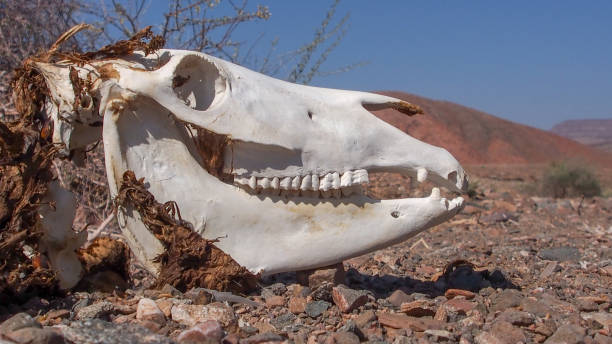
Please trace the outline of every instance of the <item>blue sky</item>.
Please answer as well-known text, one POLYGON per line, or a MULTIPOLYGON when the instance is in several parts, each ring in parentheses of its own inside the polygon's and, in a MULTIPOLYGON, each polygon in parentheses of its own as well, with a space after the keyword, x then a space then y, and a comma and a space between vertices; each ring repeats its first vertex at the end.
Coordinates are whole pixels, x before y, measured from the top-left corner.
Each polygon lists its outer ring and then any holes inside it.
MULTIPOLYGON (((514 121, 546 129, 563 120, 583 118, 612 118, 612 1, 385 1, 343 0, 338 9, 338 18, 350 11, 350 27, 345 38, 322 69, 329 70, 355 62, 368 61, 367 65, 342 74, 314 78, 312 85, 361 90, 395 90, 413 93, 430 98, 448 100, 468 106, 514 121)), ((310 40, 332 1, 250 0, 251 6, 259 3, 268 6, 272 15, 269 21, 243 25, 235 34, 235 39, 250 42, 264 34, 254 53, 264 55, 274 37, 279 39, 278 52, 291 51, 310 40)), ((150 21, 166 9, 165 4, 156 0, 146 13, 150 21)))

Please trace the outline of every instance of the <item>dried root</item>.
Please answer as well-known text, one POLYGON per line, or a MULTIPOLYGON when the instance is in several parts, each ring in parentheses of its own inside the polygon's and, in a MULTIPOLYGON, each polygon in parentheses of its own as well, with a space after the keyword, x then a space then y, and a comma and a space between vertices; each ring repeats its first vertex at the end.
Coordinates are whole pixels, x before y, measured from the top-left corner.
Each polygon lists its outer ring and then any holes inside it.
POLYGON ((146 190, 143 179, 137 179, 132 171, 126 171, 123 176, 122 184, 116 200, 118 206, 134 209, 138 211, 145 225, 162 243, 165 247, 165 252, 156 259, 161 263, 161 271, 157 281, 158 285, 170 284, 181 290, 185 290, 194 287, 201 287, 217 290, 227 290, 235 292, 243 292, 254 288, 257 278, 228 255, 214 245, 215 240, 206 240, 189 228, 189 224, 181 219, 179 210, 175 202, 158 203, 152 194, 146 190))

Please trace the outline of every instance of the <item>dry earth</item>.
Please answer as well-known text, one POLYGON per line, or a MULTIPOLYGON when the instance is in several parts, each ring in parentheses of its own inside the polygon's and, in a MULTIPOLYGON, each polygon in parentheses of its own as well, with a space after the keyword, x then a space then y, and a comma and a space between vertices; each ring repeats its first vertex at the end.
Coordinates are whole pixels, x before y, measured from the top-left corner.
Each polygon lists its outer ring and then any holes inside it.
MULTIPOLYGON (((125 284, 112 274, 102 274, 90 282, 96 290, 73 292, 53 298, 32 297, 26 304, 0 305, 0 343, 269 343, 286 341, 296 343, 425 343, 429 342, 474 343, 612 343, 612 198, 554 200, 527 196, 525 191, 538 169, 533 167, 469 166, 478 181, 480 195, 469 200, 464 212, 452 220, 399 245, 344 262, 343 266, 307 273, 288 273, 265 278, 256 291, 242 296, 195 288, 183 293, 169 286, 160 290, 148 289, 152 279, 134 266, 132 285, 124 291, 118 287, 125 284)), ((371 193, 397 196, 418 195, 422 190, 411 190, 409 181, 397 176, 374 180, 371 193)))

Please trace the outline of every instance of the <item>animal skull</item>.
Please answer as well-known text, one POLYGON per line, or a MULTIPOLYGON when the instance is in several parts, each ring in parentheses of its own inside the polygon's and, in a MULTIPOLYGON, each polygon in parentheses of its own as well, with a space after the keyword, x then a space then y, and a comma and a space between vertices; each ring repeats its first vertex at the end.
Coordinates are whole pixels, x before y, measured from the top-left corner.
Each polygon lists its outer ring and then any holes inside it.
MULTIPOLYGON (((391 107, 413 114, 417 108, 398 99, 375 94, 304 86, 281 81, 202 53, 176 50, 161 50, 155 55, 145 56, 138 54, 115 60, 98 62, 76 68, 81 78, 96 76, 88 95, 99 108, 78 124, 91 127, 98 113, 103 116, 103 138, 107 171, 111 192, 116 196, 123 172, 130 170, 149 183, 149 190, 160 202, 177 201, 183 219, 191 223, 194 231, 209 239, 219 238, 218 247, 252 272, 266 274, 315 268, 328 265, 400 242, 455 215, 464 206, 461 196, 450 200, 441 197, 439 188, 434 188, 429 197, 386 200, 371 199, 361 192, 370 172, 395 172, 416 177, 420 181, 427 179, 456 192, 466 191, 467 177, 459 163, 445 150, 419 141, 377 118, 368 111, 391 107)), ((66 129, 53 137, 73 149, 97 138, 89 132, 85 134, 74 126, 74 95, 58 99, 54 95, 73 92, 65 83, 69 63, 52 65, 40 63, 39 67, 54 92, 50 116, 66 129), (62 108, 63 100, 71 106, 62 108)), ((163 251, 162 245, 143 225, 137 214, 123 208, 119 214, 119 223, 135 255, 154 273, 158 268, 153 259, 163 251)))

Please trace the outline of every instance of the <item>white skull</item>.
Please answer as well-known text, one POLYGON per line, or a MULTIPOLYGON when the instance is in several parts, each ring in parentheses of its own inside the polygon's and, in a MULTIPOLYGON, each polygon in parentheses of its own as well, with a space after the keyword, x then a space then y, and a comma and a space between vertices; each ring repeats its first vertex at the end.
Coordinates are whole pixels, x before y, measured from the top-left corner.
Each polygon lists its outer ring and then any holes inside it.
MULTIPOLYGON (((400 242, 455 215, 464 206, 461 196, 450 200, 441 197, 439 188, 434 188, 430 197, 387 200, 371 199, 360 192, 370 172, 395 172, 430 181, 456 192, 467 189, 467 177, 458 162, 445 150, 419 141, 379 119, 368 111, 390 107, 410 112, 411 105, 397 99, 376 94, 303 86, 275 79, 202 53, 176 50, 161 50, 154 56, 134 55, 121 60, 98 62, 82 68, 80 75, 104 75, 93 82, 92 94, 104 118, 103 135, 107 171, 111 192, 116 195, 124 172, 129 169, 149 183, 149 190, 159 202, 177 201, 183 219, 190 222, 196 232, 209 239, 219 238, 218 247, 252 272, 266 274, 325 266, 400 242), (210 150, 221 150, 222 163, 208 163, 210 150)), ((144 226, 137 215, 123 211, 119 217, 120 225, 132 249, 151 271, 158 271, 153 259, 164 250, 159 242, 144 226)), ((65 69, 66 65, 40 65, 40 70, 65 69)), ((76 142, 68 137, 58 135, 63 143, 76 142)))

